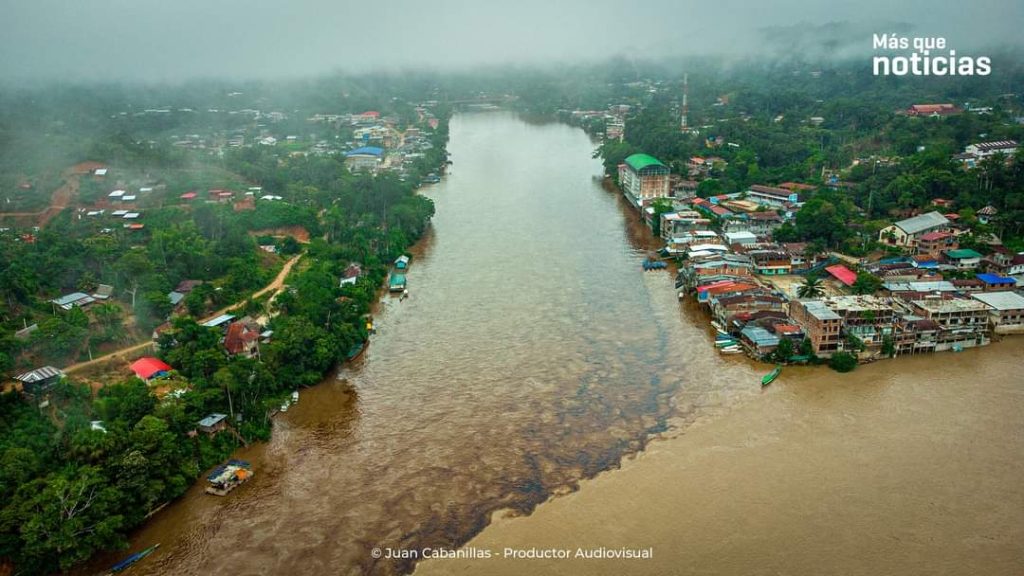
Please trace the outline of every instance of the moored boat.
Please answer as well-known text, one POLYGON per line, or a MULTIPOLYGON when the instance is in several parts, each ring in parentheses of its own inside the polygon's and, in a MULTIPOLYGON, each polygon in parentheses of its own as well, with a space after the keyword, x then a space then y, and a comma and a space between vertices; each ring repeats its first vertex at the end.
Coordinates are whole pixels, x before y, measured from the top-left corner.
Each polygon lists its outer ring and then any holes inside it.
POLYGON ((210 485, 206 489, 206 493, 220 496, 224 496, 238 486, 250 480, 253 475, 251 464, 246 461, 231 459, 224 464, 216 468, 206 477, 210 485))
POLYGON ((719 349, 719 352, 723 354, 741 354, 743 351, 741 347, 737 346, 732 346, 719 349))
POLYGON ((367 341, 363 341, 356 345, 351 348, 346 354, 346 359, 349 361, 353 360, 359 357, 365 350, 367 346, 367 341))
POLYGON ((115 574, 123 571, 130 567, 150 554, 158 548, 161 545, 158 543, 143 550, 127 557, 110 568, 106 574, 115 574))
POLYGON ((389 291, 394 293, 397 292, 405 292, 407 283, 405 274, 395 273, 391 273, 389 280, 389 291))
POLYGON ((777 365, 774 369, 763 377, 761 383, 762 387, 766 386, 772 383, 778 376, 781 372, 782 368, 781 365, 777 365))

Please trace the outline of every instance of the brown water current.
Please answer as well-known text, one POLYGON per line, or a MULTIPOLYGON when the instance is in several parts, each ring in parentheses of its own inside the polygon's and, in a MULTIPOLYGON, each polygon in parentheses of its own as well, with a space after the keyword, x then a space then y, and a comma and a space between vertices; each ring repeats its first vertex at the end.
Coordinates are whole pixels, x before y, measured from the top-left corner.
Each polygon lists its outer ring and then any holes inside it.
MULTIPOLYGON (((411 295, 405 302, 386 296, 376 323, 378 330, 363 358, 315 388, 301 391, 300 403, 276 419, 272 441, 236 453, 254 463, 256 478, 223 499, 204 495, 199 485, 152 519, 132 538, 133 550, 159 542, 160 550, 132 569, 135 574, 400 574, 412 571, 417 559, 373 558, 373 548, 458 547, 482 531, 496 511, 530 512, 554 495, 566 493, 647 446, 650 438, 707 430, 714 422, 734 422, 733 433, 755 444, 784 447, 797 457, 804 447, 775 440, 736 418, 745 409, 776 422, 807 427, 785 438, 815 441, 819 436, 805 414, 825 414, 834 425, 862 410, 906 410, 907 429, 898 419, 873 432, 881 437, 928 434, 912 424, 933 417, 879 383, 850 391, 847 401, 836 400, 818 383, 789 403, 764 403, 758 380, 768 367, 715 353, 706 321, 694 307, 677 303, 670 272, 641 272, 641 262, 655 245, 621 197, 600 186, 601 162, 590 158, 594 145, 581 130, 558 124, 529 124, 506 112, 456 115, 451 124, 452 174, 423 192, 438 204, 432 231, 417 248, 408 276, 411 295)), ((956 419, 944 429, 988 421, 992 438, 978 434, 970 449, 979 454, 1021 454, 1021 397, 1000 372, 999 419, 943 410, 956 419)), ((712 466, 704 482, 695 462, 695 486, 713 482, 723 508, 758 517, 764 502, 729 499, 730 483, 758 483, 758 477, 720 477, 712 466)), ((930 394, 931 377, 916 377, 896 361, 868 367, 883 375, 890 370, 908 374, 915 393, 930 394)), ((647 456, 619 471, 600 475, 579 492, 541 506, 535 515, 588 493, 590 486, 638 468, 647 456)), ((426 563, 425 570, 488 574, 496 565, 426 563)), ((673 528, 661 524, 637 524, 637 544, 672 535, 673 528)), ((986 407, 946 391, 932 402, 962 402, 968 414, 986 407)), ((548 518, 535 535, 544 540, 560 533, 560 524, 548 518)), ((601 501, 581 510, 583 524, 615 522, 604 515, 588 516, 601 501)), ((651 474, 661 491, 678 490, 673 478, 651 474)), ((538 565, 507 565, 506 574, 532 572, 538 565)), ((657 451, 687 440, 686 435, 650 445, 657 451)), ((972 352, 940 359, 964 362, 983 357, 972 352)), ((917 479, 894 472, 886 487, 917 479)), ((806 381, 833 376, 830 372, 806 370, 806 381)), ((660 564, 655 572, 631 565, 642 573, 679 574, 660 564)), ((835 480, 826 475, 808 480, 812 488, 835 480)), ((1009 464, 991 467, 1002 481, 1009 464)), ((989 362, 1005 362, 1001 356, 983 350, 989 362)), ((914 364, 934 370, 940 358, 914 364)), ((779 382, 784 390, 793 377, 788 370, 779 382)), ((963 476, 948 478, 949 487, 958 486, 963 476)))
POLYGON ((386 298, 366 355, 316 388, 302 391, 299 403, 276 420, 272 441, 239 451, 238 456, 254 462, 256 478, 224 499, 202 495, 200 485, 155 517, 133 537, 133 548, 160 542, 160 551, 133 569, 139 574, 396 574, 412 570, 412 560, 373 559, 372 547, 456 546, 478 532, 498 508, 527 512, 556 492, 571 489, 579 480, 618 465, 622 456, 641 449, 650 434, 667 428, 669 419, 728 404, 731 397, 755 393, 756 369, 735 357, 723 362, 713 351, 706 326, 681 315, 668 272, 641 273, 641 262, 654 245, 619 196, 600 187, 601 162, 591 158, 594 145, 581 130, 558 124, 529 124, 508 113, 458 115, 451 123, 452 173, 440 184, 423 191, 438 204, 431 234, 418 249, 409 273, 410 299, 386 298))
POLYGON ((656 441, 620 469, 583 482, 579 491, 540 505, 530 517, 498 519, 462 550, 491 551, 491 558, 429 560, 418 565, 416 576, 460 574, 517 575, 823 575, 960 575, 1017 576, 1024 573, 1024 383, 1019 374, 1024 361, 1024 343, 1018 337, 981 349, 883 361, 841 376, 823 368, 789 368, 758 400, 739 403, 733 410, 676 430, 674 438, 656 441), (576 558, 577 550, 623 549, 651 550, 650 559, 576 558), (569 557, 558 559, 507 558, 508 551, 564 551, 569 557))

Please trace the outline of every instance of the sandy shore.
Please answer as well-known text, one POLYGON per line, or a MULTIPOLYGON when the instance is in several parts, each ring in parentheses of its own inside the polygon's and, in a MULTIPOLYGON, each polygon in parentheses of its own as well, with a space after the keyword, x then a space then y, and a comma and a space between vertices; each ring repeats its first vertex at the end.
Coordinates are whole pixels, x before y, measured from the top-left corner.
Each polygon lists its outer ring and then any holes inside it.
POLYGON ((822 368, 789 368, 763 396, 687 429, 674 438, 652 443, 646 452, 617 469, 582 484, 580 491, 548 501, 527 518, 499 518, 463 548, 489 552, 492 558, 428 560, 420 563, 416 574, 663 574, 736 575, 1021 574, 1024 566, 1024 432, 1024 339, 1017 338, 982 349, 879 362, 843 376, 822 368), (504 550, 564 549, 572 556, 578 548, 651 549, 652 559, 507 559, 504 550))

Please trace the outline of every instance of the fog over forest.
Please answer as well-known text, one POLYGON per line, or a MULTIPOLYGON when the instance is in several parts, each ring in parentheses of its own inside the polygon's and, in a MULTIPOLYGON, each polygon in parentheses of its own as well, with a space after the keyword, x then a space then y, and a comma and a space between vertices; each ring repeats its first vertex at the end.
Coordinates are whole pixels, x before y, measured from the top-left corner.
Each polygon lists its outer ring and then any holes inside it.
POLYGON ((3 9, 5 25, 0 36, 0 79, 8 83, 38 80, 101 81, 173 81, 205 77, 240 78, 284 78, 337 72, 397 71, 415 67, 448 70, 502 64, 539 64, 591 62, 611 57, 654 58, 711 55, 731 57, 808 58, 839 58, 870 53, 872 33, 896 32, 909 35, 945 37, 960 52, 995 47, 1020 46, 1019 26, 1024 20, 1024 3, 1014 0, 983 0, 966 5, 956 2, 868 0, 852 3, 779 0, 771 2, 650 0, 640 4, 597 0, 523 1, 507 2, 452 0, 373 2, 310 0, 283 3, 264 0, 199 1, 103 0, 84 2, 65 0, 5 1, 3 9))

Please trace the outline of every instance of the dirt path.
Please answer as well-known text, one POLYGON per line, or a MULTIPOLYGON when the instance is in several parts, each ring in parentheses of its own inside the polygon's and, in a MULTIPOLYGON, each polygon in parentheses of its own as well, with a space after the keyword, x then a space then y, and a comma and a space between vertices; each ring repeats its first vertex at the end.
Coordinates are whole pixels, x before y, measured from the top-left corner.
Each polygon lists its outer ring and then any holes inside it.
POLYGON ((88 174, 88 170, 83 170, 80 164, 70 168, 64 172, 64 183, 53 191, 49 206, 37 212, 0 212, 0 217, 27 218, 38 218, 36 225, 41 228, 45 227, 48 222, 71 204, 72 199, 76 196, 79 188, 79 180, 82 174, 88 174))
MULTIPOLYGON (((147 341, 129 346, 95 358, 91 360, 74 364, 63 369, 64 373, 71 373, 104 363, 145 349, 153 345, 152 341, 147 341)), ((293 257, 287 261, 272 282, 253 294, 248 299, 256 299, 273 290, 273 297, 283 289, 285 280, 296 262, 301 258, 302 253, 293 257)), ((199 321, 206 321, 226 313, 231 309, 241 304, 241 302, 237 302, 214 312, 199 321)))

